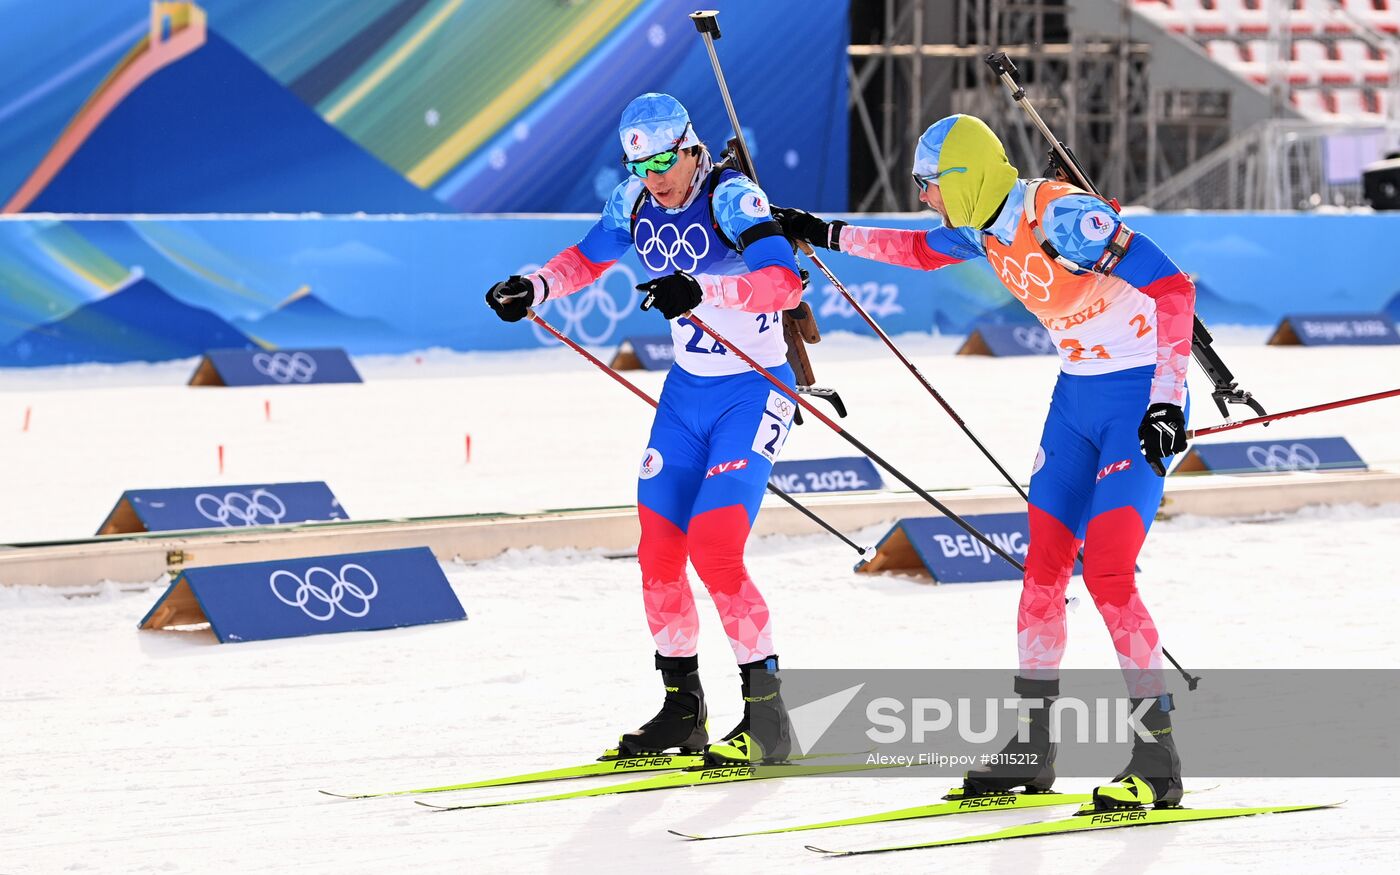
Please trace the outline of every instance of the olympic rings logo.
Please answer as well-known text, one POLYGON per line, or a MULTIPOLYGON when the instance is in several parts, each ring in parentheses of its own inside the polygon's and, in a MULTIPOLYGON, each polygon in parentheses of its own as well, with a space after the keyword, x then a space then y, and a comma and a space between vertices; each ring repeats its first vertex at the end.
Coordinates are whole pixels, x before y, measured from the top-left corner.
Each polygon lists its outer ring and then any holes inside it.
POLYGON ((306 353, 298 351, 290 354, 283 352, 271 353, 257 353, 252 358, 253 368, 278 383, 305 383, 310 381, 316 372, 317 366, 313 357, 306 353))
MULTIPOLYGON (((634 289, 637 284, 636 273, 629 267, 619 263, 610 268, 588 287, 574 294, 549 300, 534 308, 539 315, 547 317, 562 332, 587 345, 603 345, 611 340, 619 323, 633 311, 642 295, 634 289), (608 286, 621 286, 621 297, 610 291, 608 286)), ((533 331, 540 345, 549 345, 554 341, 553 336, 532 321, 533 331)), ((520 269, 519 274, 523 275, 539 268, 527 265, 520 269)))
POLYGON ((1004 284, 1019 298, 1023 301, 1033 300, 1044 303, 1050 300, 1050 285, 1055 277, 1049 261, 1041 254, 1035 252, 1027 253, 1024 264, 1020 263, 1009 257, 1003 258, 997 252, 988 251, 988 260, 1004 284))
POLYGON ((269 585, 276 598, 285 604, 299 608, 311 619, 321 622, 330 621, 338 610, 350 617, 363 617, 368 614, 371 600, 377 596, 379 588, 376 578, 363 566, 348 562, 341 567, 338 575, 323 567, 314 566, 307 569, 304 578, 288 570, 274 571, 269 578, 269 585), (348 579, 352 571, 364 576, 360 583, 348 579), (318 575, 324 578, 329 588, 317 584, 318 575), (343 602, 347 596, 356 602, 348 606, 343 602), (288 596, 283 590, 291 586, 295 587, 288 596), (316 605, 325 605, 324 612, 316 605), (279 586, 279 580, 286 580, 279 586))
POLYGON ((1053 342, 1046 331, 1032 327, 1018 326, 1013 329, 1013 337, 1016 343, 1026 349, 1035 353, 1044 354, 1056 352, 1053 342))
POLYGON ((665 273, 678 269, 693 273, 710 251, 710 238, 703 226, 697 223, 690 224, 683 232, 673 223, 665 223, 658 228, 646 217, 637 222, 634 237, 634 244, 639 257, 649 270, 655 273, 665 273), (677 258, 682 255, 690 261, 688 266, 681 264, 677 258), (655 255, 660 257, 659 264, 654 261, 655 255))
POLYGON ((201 493, 195 497, 195 507, 202 516, 225 527, 250 526, 259 524, 274 525, 280 523, 287 513, 286 505, 276 495, 265 489, 256 489, 249 495, 237 492, 229 492, 222 496, 209 493, 201 493))
POLYGON ((1287 446, 1276 444, 1266 446, 1262 445, 1250 446, 1246 452, 1247 458, 1256 468, 1267 471, 1283 471, 1316 470, 1320 465, 1320 460, 1315 451, 1305 444, 1295 443, 1287 446))

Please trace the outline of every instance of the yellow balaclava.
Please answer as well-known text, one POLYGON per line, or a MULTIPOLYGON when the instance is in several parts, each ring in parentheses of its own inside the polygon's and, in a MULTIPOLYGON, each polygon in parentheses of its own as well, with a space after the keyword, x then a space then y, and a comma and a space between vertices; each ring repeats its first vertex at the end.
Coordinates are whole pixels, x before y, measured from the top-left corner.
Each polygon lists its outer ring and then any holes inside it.
POLYGON ((1009 163, 1003 145, 993 131, 981 120, 970 115, 956 114, 939 120, 928 128, 917 143, 913 174, 938 185, 953 227, 984 228, 1009 193, 1018 175, 1017 169, 1009 163))

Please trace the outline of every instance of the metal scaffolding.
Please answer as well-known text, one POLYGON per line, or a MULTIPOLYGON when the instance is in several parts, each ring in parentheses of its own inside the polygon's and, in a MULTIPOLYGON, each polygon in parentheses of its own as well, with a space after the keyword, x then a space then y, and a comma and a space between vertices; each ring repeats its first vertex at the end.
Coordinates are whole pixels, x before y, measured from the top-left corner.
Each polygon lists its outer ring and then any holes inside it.
POLYGON ((992 51, 1006 51, 1020 70, 1024 86, 1044 119, 1072 149, 1093 180, 1127 204, 1228 139, 1229 95, 1221 92, 1151 91, 1149 71, 1150 46, 1118 36, 1070 31, 1065 0, 854 0, 853 41, 848 54, 852 127, 851 209, 858 211, 906 211, 920 209, 914 188, 906 182, 917 138, 932 120, 957 111, 980 116, 1002 137, 1010 159, 1026 178, 1044 173, 1047 145, 990 74, 982 59, 992 51), (857 42, 872 32, 880 41, 857 42))

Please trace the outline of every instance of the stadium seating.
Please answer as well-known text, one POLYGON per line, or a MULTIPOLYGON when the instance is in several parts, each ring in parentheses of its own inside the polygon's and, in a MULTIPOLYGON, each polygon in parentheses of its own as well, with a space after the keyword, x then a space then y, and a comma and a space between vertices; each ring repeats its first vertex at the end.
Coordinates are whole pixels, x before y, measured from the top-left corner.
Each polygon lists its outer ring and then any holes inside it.
POLYGON ((1346 0, 1345 6, 1348 11, 1376 30, 1392 34, 1400 34, 1400 0, 1346 0))
POLYGON ((1358 73, 1361 79, 1368 83, 1383 85, 1387 82, 1388 76, 1387 64, 1383 57, 1374 49, 1357 39, 1339 39, 1335 43, 1339 58, 1343 65, 1349 69, 1358 73))
POLYGON ((1269 27, 1267 13, 1264 8, 1262 0, 1217 0, 1220 11, 1228 26, 1227 32, 1243 36, 1267 34, 1269 27))
POLYGON ((1337 88, 1332 90, 1336 99, 1337 115, 1342 118, 1354 120, 1371 120, 1377 116, 1378 103, 1376 99, 1376 94, 1372 89, 1350 88, 1337 88))
MULTIPOLYGON (((1266 52, 1267 44, 1259 41, 1241 43, 1219 40, 1219 42, 1237 47, 1237 56, 1241 59, 1235 63, 1228 60, 1229 54, 1224 48, 1218 49, 1226 59, 1221 63, 1257 84, 1265 84, 1267 80, 1267 64, 1268 56, 1266 52)), ((1212 59, 1218 59, 1215 54, 1211 53, 1212 59)))
MULTIPOLYGON (((1293 105, 1310 118, 1377 121, 1385 116, 1391 72, 1387 57, 1361 37, 1365 31, 1400 35, 1400 0, 1340 0, 1348 16, 1337 10, 1335 0, 1284 0, 1282 25, 1287 30, 1286 55, 1279 59, 1293 105)), ((1199 44, 1211 60, 1259 86, 1268 86, 1271 61, 1278 51, 1268 39, 1269 19, 1266 0, 1125 0, 1137 11, 1167 29, 1199 44)))
POLYGON ((1322 81, 1323 68, 1329 64, 1328 49, 1324 43, 1311 39, 1297 39, 1292 44, 1291 58, 1286 66, 1288 82, 1293 85, 1303 84, 1315 85, 1322 81))

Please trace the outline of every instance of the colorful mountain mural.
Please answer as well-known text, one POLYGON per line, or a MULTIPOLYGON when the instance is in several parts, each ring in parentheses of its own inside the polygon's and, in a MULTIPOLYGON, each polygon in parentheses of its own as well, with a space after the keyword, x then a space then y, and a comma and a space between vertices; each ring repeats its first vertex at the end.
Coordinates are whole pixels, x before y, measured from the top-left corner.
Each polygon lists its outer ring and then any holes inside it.
POLYGON ((236 328, 209 311, 182 303, 145 277, 136 277, 126 286, 105 297, 86 304, 59 319, 35 326, 0 347, 0 367, 56 365, 89 362, 162 361, 196 356, 211 348, 257 348, 257 344, 236 328))
POLYGON ((436 212, 443 206, 334 128, 212 30, 200 47, 150 75, 109 111, 25 209, 32 211, 117 213, 130 212, 436 212))
POLYGON ((331 307, 304 287, 274 311, 255 319, 234 319, 232 324, 250 336, 280 347, 341 347, 354 354, 401 353, 417 348, 425 348, 433 344, 414 340, 379 319, 352 316, 331 307))
MULTIPOLYGON (((70 3, 32 5, 0 31, 0 57, 23 58, 0 72, 0 200, 6 211, 139 212, 575 212, 595 209, 621 175, 615 123, 623 105, 643 90, 670 91, 689 107, 697 132, 718 151, 731 132, 705 51, 684 8, 671 0, 500 0, 358 0, 146 2, 123 0, 78 14, 70 3)), ((724 61, 766 189, 774 201, 838 211, 846 205, 848 0, 824 0, 821 15, 793 15, 787 4, 711 0, 722 12, 724 61)))

